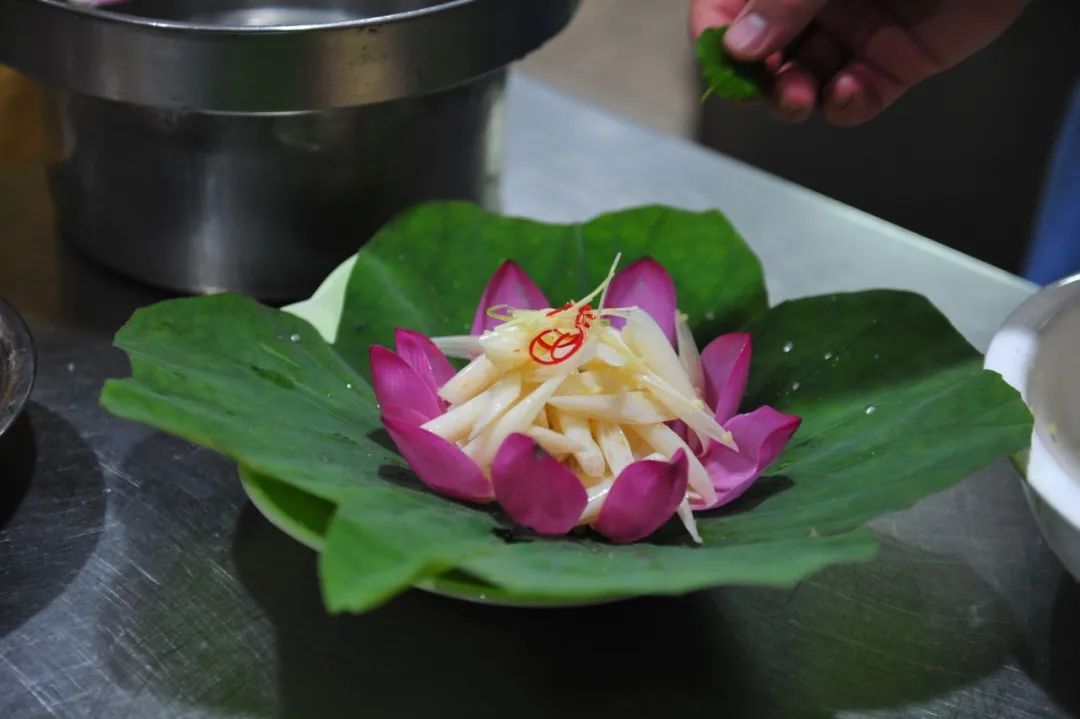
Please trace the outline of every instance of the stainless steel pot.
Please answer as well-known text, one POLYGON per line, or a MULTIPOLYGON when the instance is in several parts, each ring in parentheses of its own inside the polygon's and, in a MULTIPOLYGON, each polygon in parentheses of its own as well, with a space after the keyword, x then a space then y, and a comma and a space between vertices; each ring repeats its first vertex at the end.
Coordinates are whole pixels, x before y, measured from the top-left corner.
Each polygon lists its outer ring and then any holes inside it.
POLYGON ((0 60, 53 85, 60 140, 51 178, 62 235, 91 256, 132 277, 182 291, 242 291, 265 299, 284 300, 306 295, 328 271, 358 247, 387 219, 411 204, 428 199, 468 199, 494 207, 501 156, 502 99, 507 65, 542 44, 567 24, 578 0, 137 0, 96 10, 50 0, 0 0, 0 60))

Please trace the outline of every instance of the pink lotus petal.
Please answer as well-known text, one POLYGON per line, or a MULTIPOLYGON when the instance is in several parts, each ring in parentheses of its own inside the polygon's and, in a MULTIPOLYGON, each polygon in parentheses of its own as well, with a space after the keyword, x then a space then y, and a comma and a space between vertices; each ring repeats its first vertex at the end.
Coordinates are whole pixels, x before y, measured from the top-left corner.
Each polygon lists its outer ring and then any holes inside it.
POLYGON ((718 443, 713 442, 701 458, 717 494, 717 502, 707 507, 695 505, 695 509, 708 509, 729 503, 746 491, 753 483, 779 456, 802 422, 800 417, 784 414, 768 406, 763 406, 749 413, 738 415, 730 419, 725 426, 732 433, 739 448, 737 453, 718 443))
POLYGON ((572 472, 541 448, 531 437, 515 432, 504 440, 495 457, 492 467, 492 475, 495 493, 498 501, 515 522, 542 534, 559 535, 567 533, 577 524, 588 501, 587 493, 580 481, 572 472))
MULTIPOLYGON (((615 275, 608 289, 604 304, 607 308, 637 306, 646 311, 656 322, 671 342, 675 344, 675 313, 677 306, 676 290, 669 274, 663 266, 652 258, 646 257, 634 262, 615 275)), ((613 326, 620 328, 625 322, 618 318, 612 318, 613 326)))
POLYGON ((397 422, 403 422, 409 425, 419 427, 428 421, 420 412, 410 407, 403 405, 386 405, 381 408, 381 419, 390 418, 397 422))
POLYGON ((705 403, 714 410, 716 420, 723 424, 733 417, 738 409, 747 384, 752 351, 751 335, 745 333, 729 333, 716 338, 705 347, 701 354, 701 359, 705 377, 705 403))
POLYGON ((612 541, 620 543, 628 543, 640 540, 652 534, 673 516, 686 494, 689 464, 685 452, 679 449, 670 462, 643 460, 635 462, 621 472, 609 492, 594 526, 596 530, 612 541))
POLYGON ((428 420, 442 414, 444 410, 441 400, 435 392, 405 360, 385 347, 375 345, 370 348, 370 363, 373 388, 380 406, 401 405, 412 407, 428 420))
POLYGON ((471 335, 478 335, 497 326, 501 321, 488 316, 487 309, 499 305, 508 305, 516 309, 543 309, 550 306, 546 297, 540 289, 518 264, 508 260, 502 263, 491 278, 481 297, 471 329, 471 335))
POLYGON ((473 502, 489 502, 495 497, 490 481, 468 455, 454 444, 441 437, 418 426, 415 421, 420 415, 409 407, 389 405, 383 407, 382 419, 385 427, 402 455, 419 478, 436 493, 453 498, 473 502))
POLYGON ((455 372, 448 359, 429 338, 422 334, 408 329, 398 328, 395 332, 395 343, 397 354, 409 364, 431 388, 435 392, 454 376, 455 372))

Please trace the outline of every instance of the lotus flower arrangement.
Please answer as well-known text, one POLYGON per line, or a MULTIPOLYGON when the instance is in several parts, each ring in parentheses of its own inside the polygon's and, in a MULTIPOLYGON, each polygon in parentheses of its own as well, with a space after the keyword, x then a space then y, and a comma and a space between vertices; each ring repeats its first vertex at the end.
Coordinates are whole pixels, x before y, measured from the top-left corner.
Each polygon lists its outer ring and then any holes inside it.
POLYGON ((912 293, 884 290, 810 296, 769 306, 761 263, 722 214, 661 207, 630 208, 570 226, 501 216, 466 203, 431 203, 406 212, 381 230, 307 302, 281 310, 230 294, 171 300, 137 311, 115 339, 131 360, 131 378, 108 381, 101 400, 110 411, 216 450, 238 463, 243 488, 272 523, 319 551, 319 578, 328 610, 366 612, 414 586, 478 600, 530 606, 601 601, 645 594, 676 594, 723 585, 788 586, 827 566, 872 559, 877 544, 865 523, 945 489, 991 461, 1025 447, 1031 437, 1031 415, 1013 389, 982 367, 982 358, 928 300, 912 293), (616 273, 610 262, 621 251, 627 260, 616 273))
POLYGON ((678 312, 675 287, 668 272, 654 259, 645 256, 612 277, 593 294, 606 290, 599 309, 580 301, 556 310, 524 270, 511 260, 501 264, 483 292, 468 337, 429 338, 401 327, 395 331, 396 353, 376 344, 370 354, 372 380, 386 429, 418 477, 434 491, 459 500, 482 503, 496 499, 515 522, 543 534, 559 535, 586 524, 614 542, 634 542, 649 536, 677 513, 694 541, 701 541, 691 512, 721 507, 739 497, 776 458, 799 426, 799 418, 765 406, 737 415, 751 364, 751 336, 733 332, 716 338, 699 354, 685 314, 678 312), (439 344, 472 361, 457 374, 439 344), (560 317, 572 317, 577 326, 564 333, 557 325, 560 317), (506 321, 538 325, 525 335, 506 321), (638 367, 625 367, 636 349, 641 350, 638 367))

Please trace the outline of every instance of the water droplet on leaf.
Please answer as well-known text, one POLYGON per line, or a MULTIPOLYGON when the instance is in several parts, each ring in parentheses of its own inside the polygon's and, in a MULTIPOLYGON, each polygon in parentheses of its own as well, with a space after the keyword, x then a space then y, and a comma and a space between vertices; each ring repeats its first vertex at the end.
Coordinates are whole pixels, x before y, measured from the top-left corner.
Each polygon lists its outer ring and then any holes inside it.
POLYGON ((877 409, 875 405, 868 405, 865 410, 866 415, 871 415, 875 413, 876 413, 877 409))
POLYGON ((801 385, 800 382, 796 381, 791 386, 791 390, 794 391, 800 390, 799 389, 801 385))
POLYGON ((300 336, 298 333, 294 333, 289 337, 290 341, 295 343, 300 341, 300 336))
POLYGON ((794 347, 794 342, 788 341, 783 345, 782 349, 784 353, 790 353, 794 347))
POLYGON ((833 358, 833 353, 829 352, 827 352, 823 355, 823 359, 827 361, 833 358))

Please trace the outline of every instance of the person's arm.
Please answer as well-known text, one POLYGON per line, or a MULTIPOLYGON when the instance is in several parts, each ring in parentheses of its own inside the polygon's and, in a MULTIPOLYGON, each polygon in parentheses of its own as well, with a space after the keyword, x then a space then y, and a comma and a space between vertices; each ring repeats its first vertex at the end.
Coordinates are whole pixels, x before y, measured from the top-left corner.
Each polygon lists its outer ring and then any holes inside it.
POLYGON ((778 116, 794 122, 806 120, 817 106, 831 123, 846 126, 859 124, 873 117, 915 85, 955 65, 992 41, 1019 16, 1030 0, 692 0, 691 28, 695 37, 708 27, 730 25, 724 41, 733 56, 749 61, 766 60, 776 79, 772 100, 778 116))

